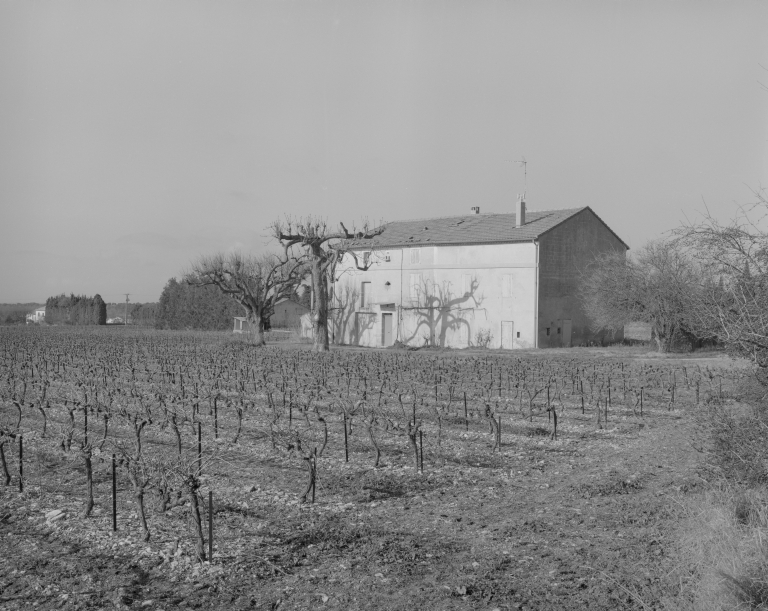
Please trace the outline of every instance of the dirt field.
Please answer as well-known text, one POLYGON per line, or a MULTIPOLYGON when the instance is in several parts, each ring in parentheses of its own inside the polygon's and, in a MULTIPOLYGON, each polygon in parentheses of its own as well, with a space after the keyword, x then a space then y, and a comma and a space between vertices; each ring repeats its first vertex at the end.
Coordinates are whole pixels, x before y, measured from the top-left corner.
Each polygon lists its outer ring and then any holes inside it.
MULTIPOLYGON (((130 484, 119 470, 118 532, 111 533, 110 461, 107 455, 95 456, 96 509, 89 518, 80 518, 84 495, 84 471, 76 453, 60 451, 36 432, 42 423, 30 414, 24 439, 26 491, 18 493, 16 478, 0 492, 0 606, 5 609, 197 608, 204 609, 670 609, 685 606, 675 540, 683 501, 706 485, 700 470, 700 456, 690 443, 696 434, 689 404, 649 405, 641 418, 626 407, 613 406, 602 431, 596 428, 594 416, 572 404, 561 411, 557 441, 551 439, 547 413, 533 419, 504 417, 501 452, 493 452, 488 425, 480 420, 448 422, 439 447, 431 434, 423 449, 424 473, 416 472, 407 442, 386 447, 379 468, 373 468, 372 452, 360 429, 351 431, 349 463, 345 462, 342 435, 333 430, 319 463, 315 504, 299 502, 307 484, 304 462, 286 447, 273 448, 256 430, 245 430, 238 444, 218 441, 200 481, 203 500, 214 491, 214 561, 197 563, 185 506, 158 515, 148 500, 151 541, 143 543, 130 484)), ((643 352, 604 353, 562 351, 574 359, 610 358, 660 360, 643 352)), ((694 359, 702 368, 728 365, 728 360, 716 354, 694 359)), ((16 445, 5 444, 11 473, 17 464, 16 445)), ((163 437, 147 437, 147 444, 169 444, 163 437)), ((443 358, 427 352, 425 358, 443 358)))

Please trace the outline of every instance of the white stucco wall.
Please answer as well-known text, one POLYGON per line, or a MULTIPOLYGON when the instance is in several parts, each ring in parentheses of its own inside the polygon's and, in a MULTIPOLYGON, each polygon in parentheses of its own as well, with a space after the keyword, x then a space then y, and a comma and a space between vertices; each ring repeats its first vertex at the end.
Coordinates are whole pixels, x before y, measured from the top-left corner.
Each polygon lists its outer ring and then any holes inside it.
POLYGON ((478 334, 490 333, 490 348, 499 348, 502 340, 502 321, 514 322, 513 348, 531 347, 535 346, 536 274, 536 245, 532 243, 513 244, 419 247, 417 257, 412 247, 371 252, 372 267, 366 271, 357 270, 350 255, 338 265, 334 289, 333 332, 335 342, 371 346, 382 345, 382 312, 392 312, 394 316, 393 338, 416 347, 427 344, 447 347, 460 348, 477 345, 478 334), (366 281, 366 303, 361 305, 362 285, 366 281))

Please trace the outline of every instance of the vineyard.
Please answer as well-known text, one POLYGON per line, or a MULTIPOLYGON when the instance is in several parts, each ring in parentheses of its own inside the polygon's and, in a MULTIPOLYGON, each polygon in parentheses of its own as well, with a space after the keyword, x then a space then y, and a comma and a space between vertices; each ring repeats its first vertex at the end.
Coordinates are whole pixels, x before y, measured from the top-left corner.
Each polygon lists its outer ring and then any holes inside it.
POLYGON ((583 351, 515 354, 341 349, 318 355, 299 346, 256 348, 222 335, 124 330, 47 328, 0 330, 0 420, 2 581, 0 602, 8 608, 177 608, 425 608, 655 608, 675 596, 679 576, 668 578, 674 563, 668 539, 675 505, 667 498, 701 486, 694 451, 683 440, 691 426, 687 413, 731 398, 738 373, 717 359, 643 359, 583 351))

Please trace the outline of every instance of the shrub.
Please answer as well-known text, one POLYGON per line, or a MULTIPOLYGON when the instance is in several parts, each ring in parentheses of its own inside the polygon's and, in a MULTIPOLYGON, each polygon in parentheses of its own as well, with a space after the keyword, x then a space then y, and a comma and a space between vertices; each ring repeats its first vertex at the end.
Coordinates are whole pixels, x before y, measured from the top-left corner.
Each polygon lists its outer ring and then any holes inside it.
POLYGON ((488 329, 479 329, 475 335, 474 342, 476 347, 483 348, 488 348, 492 342, 493 336, 492 332, 488 329))

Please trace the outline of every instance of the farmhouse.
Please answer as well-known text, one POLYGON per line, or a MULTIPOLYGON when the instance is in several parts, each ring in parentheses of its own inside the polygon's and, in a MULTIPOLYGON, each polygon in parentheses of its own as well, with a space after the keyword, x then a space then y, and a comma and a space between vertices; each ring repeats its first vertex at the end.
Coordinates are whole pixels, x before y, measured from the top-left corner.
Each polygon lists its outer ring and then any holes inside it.
POLYGON ((370 346, 390 346, 397 341, 413 346, 515 348, 564 347, 602 341, 603 336, 591 329, 578 297, 578 275, 597 254, 609 251, 627 252, 628 247, 589 207, 544 211, 526 211, 525 200, 518 198, 515 214, 480 214, 477 207, 472 215, 392 222, 375 239, 353 242, 351 251, 339 262, 334 279, 331 329, 336 343, 370 346), (366 271, 357 270, 356 259, 360 266, 371 264, 366 271))

